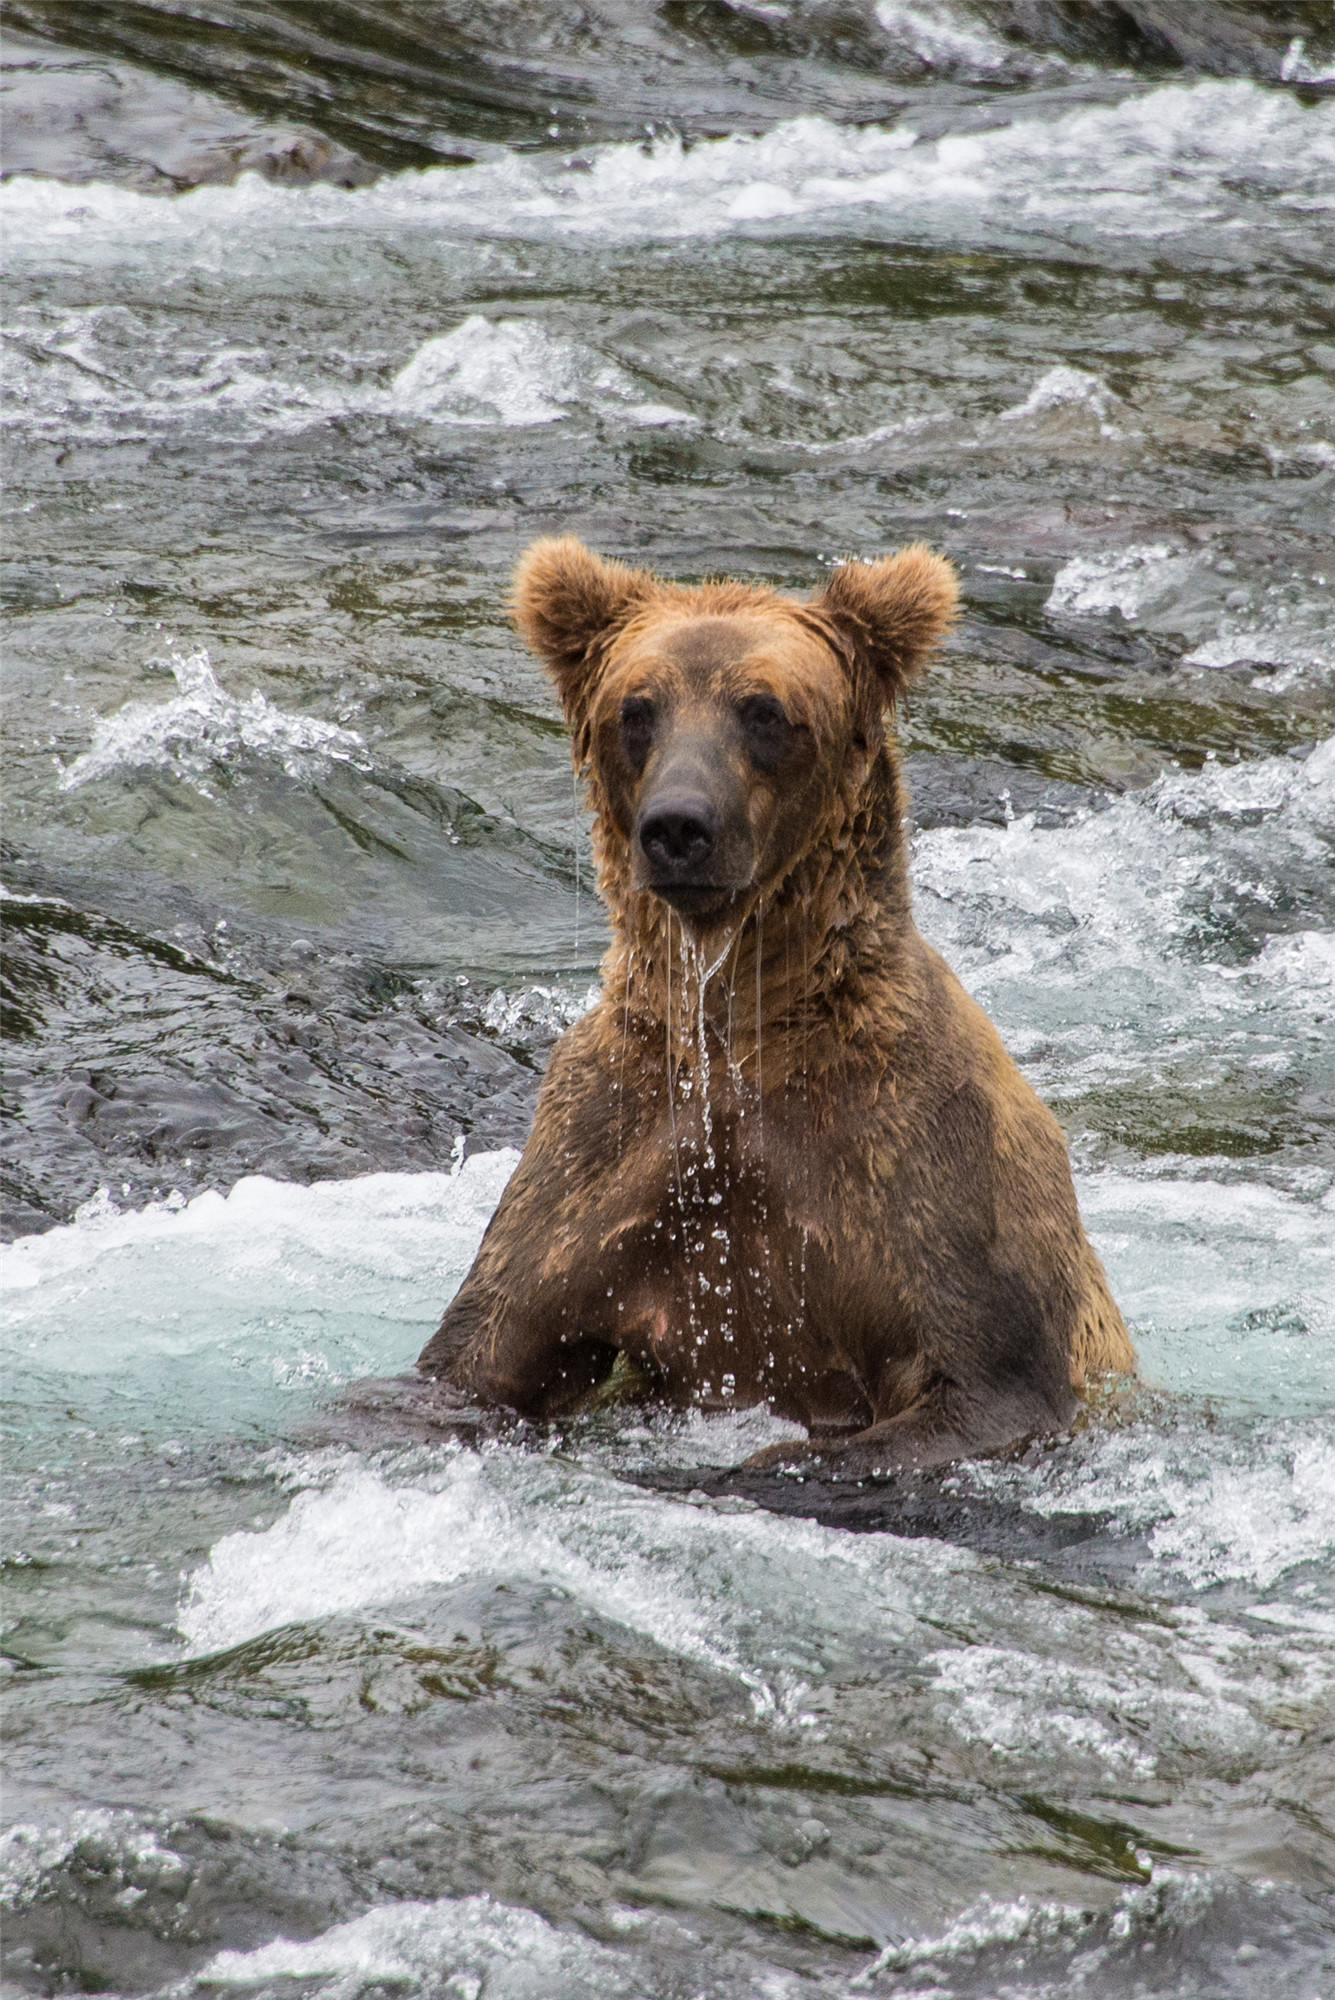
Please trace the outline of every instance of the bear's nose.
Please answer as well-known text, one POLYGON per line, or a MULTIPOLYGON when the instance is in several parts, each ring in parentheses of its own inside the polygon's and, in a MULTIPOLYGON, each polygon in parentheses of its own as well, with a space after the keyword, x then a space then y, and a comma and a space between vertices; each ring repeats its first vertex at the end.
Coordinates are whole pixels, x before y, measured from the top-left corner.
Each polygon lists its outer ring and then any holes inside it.
POLYGON ((657 878, 679 880, 697 873, 710 859, 716 846, 719 818, 716 809, 704 798, 682 797, 657 801, 647 808, 640 823, 639 842, 654 874, 657 878))

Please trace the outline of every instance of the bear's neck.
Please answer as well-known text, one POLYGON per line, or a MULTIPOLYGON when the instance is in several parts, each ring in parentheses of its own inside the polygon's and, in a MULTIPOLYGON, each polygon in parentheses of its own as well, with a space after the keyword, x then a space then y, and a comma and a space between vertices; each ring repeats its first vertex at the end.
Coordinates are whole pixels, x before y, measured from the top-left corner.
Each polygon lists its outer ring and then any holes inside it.
POLYGON ((734 907, 727 920, 701 933, 693 932, 659 897, 633 888, 627 844, 600 812, 593 831, 601 892, 612 916, 614 939, 603 965, 604 999, 656 1041, 667 1032, 682 1061, 698 1059, 702 996, 706 1031, 724 1043, 731 1063, 745 1070, 763 1050, 766 1089, 800 1066, 806 1074, 857 1059, 859 1048, 881 1068, 908 998, 905 962, 914 937, 903 818, 904 797, 897 759, 888 745, 838 799, 811 847, 782 876, 734 907))

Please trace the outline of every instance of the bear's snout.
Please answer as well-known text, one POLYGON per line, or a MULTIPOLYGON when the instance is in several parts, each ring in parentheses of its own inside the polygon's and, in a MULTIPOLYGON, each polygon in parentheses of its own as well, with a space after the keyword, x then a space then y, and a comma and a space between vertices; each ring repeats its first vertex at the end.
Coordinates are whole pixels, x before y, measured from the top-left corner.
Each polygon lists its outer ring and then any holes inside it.
POLYGON ((702 758, 676 755, 642 798, 632 826, 638 885, 663 899, 684 921, 709 924, 749 882, 755 853, 747 824, 745 794, 702 758))
POLYGON ((755 860, 754 842, 749 823, 747 786, 729 742, 729 714, 719 703, 696 704, 684 718, 679 707, 662 701, 657 738, 630 822, 636 884, 662 899, 683 921, 709 926, 750 882, 755 860))
POLYGON ((702 795, 681 795, 653 800, 640 815, 638 840, 648 866, 650 886, 707 883, 719 836, 721 818, 716 807, 702 795))

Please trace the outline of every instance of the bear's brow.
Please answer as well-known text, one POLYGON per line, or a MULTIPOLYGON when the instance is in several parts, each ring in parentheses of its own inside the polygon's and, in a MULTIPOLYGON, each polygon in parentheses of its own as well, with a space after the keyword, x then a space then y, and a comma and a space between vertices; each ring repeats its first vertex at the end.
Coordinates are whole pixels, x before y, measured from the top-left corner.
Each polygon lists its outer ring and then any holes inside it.
POLYGON ((808 678, 795 655, 808 653, 810 642, 800 628, 790 629, 776 619, 727 615, 704 615, 684 619, 655 636, 658 662, 697 681, 702 677, 725 677, 730 693, 773 693, 781 697, 786 689, 808 678))
POLYGON ((677 666, 716 668, 735 664, 755 650, 760 636, 753 621, 735 617, 706 615, 684 619, 657 635, 660 655, 677 666))

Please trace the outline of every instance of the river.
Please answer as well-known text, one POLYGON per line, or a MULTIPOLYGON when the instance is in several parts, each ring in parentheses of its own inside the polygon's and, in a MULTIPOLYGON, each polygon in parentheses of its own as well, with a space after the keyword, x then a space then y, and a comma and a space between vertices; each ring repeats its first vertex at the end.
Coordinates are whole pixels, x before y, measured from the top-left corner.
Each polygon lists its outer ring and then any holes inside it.
POLYGON ((6 849, 5 1190, 6 1975, 15 1992, 404 2000, 917 2000, 1329 1998, 1335 1990, 1335 42, 1328 4, 712 0, 302 6, 298 0, 15 0, 5 52, 6 849), (960 566, 965 616, 899 716, 912 797, 915 909, 1067 1131, 1083 1213, 1141 1353, 1142 1378, 1026 1454, 845 1492, 728 1471, 788 1430, 763 1412, 683 1417, 632 1404, 546 1427, 440 1436, 397 1387, 460 1279, 517 1156, 552 1039, 586 1006, 606 938, 558 711, 504 611, 516 555, 553 530, 684 579, 720 571, 809 589, 836 559, 927 538, 960 566))

